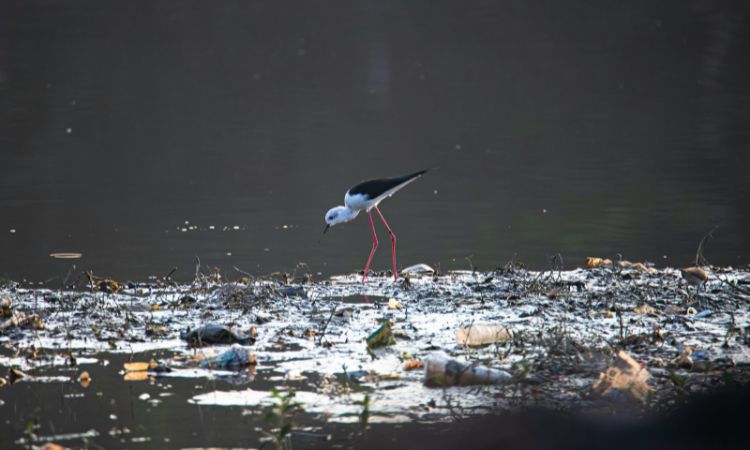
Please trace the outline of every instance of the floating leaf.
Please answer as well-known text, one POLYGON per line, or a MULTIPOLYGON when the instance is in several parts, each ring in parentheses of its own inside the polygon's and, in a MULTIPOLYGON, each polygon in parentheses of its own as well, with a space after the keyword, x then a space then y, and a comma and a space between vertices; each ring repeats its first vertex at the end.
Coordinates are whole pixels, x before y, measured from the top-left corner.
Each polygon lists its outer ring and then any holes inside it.
POLYGON ((78 378, 78 382, 80 383, 82 387, 87 388, 90 384, 92 379, 88 371, 85 371, 81 373, 81 374, 78 378))

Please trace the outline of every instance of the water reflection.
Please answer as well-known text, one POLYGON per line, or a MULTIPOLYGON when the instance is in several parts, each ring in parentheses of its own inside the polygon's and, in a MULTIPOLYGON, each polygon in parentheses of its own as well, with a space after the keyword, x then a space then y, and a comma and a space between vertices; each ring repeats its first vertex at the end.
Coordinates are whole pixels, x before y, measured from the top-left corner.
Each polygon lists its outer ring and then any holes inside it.
MULTIPOLYGON (((46 256, 58 252, 83 252, 77 267, 121 278, 142 278, 178 267, 177 279, 191 278, 196 254, 206 264, 231 271, 233 266, 256 274, 293 269, 300 260, 322 274, 358 271, 368 226, 358 221, 338 230, 334 239, 317 242, 323 211, 359 180, 441 166, 411 190, 385 206, 398 231, 402 264, 425 262, 445 269, 466 266, 466 255, 485 270, 516 256, 534 266, 544 266, 548 256, 560 252, 572 263, 588 255, 611 256, 619 252, 632 259, 679 265, 689 262, 703 233, 719 225, 706 254, 710 261, 725 264, 747 264, 748 137, 747 33, 750 11, 744 3, 683 2, 627 4, 612 2, 580 9, 556 3, 432 2, 407 5, 368 1, 296 6, 293 14, 272 2, 244 2, 230 8, 186 3, 102 5, 85 1, 61 4, 6 1, 0 35, 0 248, 0 274, 37 280, 65 276, 70 265, 46 256), (175 229, 186 221, 199 225, 240 225, 241 231, 183 233, 175 229)), ((388 258, 376 257, 375 269, 386 268, 388 258)))

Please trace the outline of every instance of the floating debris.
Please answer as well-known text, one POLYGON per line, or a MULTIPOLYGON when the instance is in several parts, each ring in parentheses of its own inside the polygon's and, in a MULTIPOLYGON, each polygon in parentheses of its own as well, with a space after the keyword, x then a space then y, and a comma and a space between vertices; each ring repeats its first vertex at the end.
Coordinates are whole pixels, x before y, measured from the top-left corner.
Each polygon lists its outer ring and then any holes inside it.
POLYGON ((28 314, 21 312, 11 313, 8 319, 0 323, 0 335, 12 328, 25 328, 30 327, 37 330, 41 330, 45 328, 44 324, 38 314, 28 314))
POLYGON ((257 364, 257 359, 255 354, 251 353, 249 349, 234 344, 231 348, 217 355, 208 356, 203 354, 199 359, 199 364, 201 368, 222 369, 238 370, 245 367, 257 364))
POLYGON ((67 450, 67 448, 54 443, 47 443, 46 444, 36 447, 38 446, 32 447, 36 450, 67 450))
POLYGON ((9 318, 13 315, 11 310, 12 300, 10 297, 5 297, 0 300, 0 318, 9 318))
POLYGON ((653 307, 645 303, 644 303, 632 309, 634 310, 632 311, 641 314, 645 314, 653 316, 657 316, 659 314, 657 310, 653 307))
POLYGON ((78 381, 82 387, 87 388, 90 384, 92 379, 88 371, 84 371, 79 375, 78 380, 78 381))
POLYGON ((512 376, 507 372, 478 365, 471 365, 463 364, 451 358, 443 352, 434 352, 425 359, 424 384, 429 387, 464 386, 486 384, 498 384, 505 383, 511 380, 512 376))
POLYGON ((588 269, 605 267, 613 268, 628 269, 647 272, 650 273, 655 273, 656 269, 645 264, 638 262, 634 263, 626 260, 616 261, 614 262, 610 259, 594 257, 587 257, 583 266, 588 269))
POLYGON ((388 308, 392 310, 399 310, 404 309, 402 305, 397 299, 393 298, 389 298, 388 303, 388 308))
POLYGON ((236 332, 225 326, 217 324, 208 324, 181 334, 180 337, 193 347, 200 347, 204 345, 228 345, 236 343, 247 345, 252 345, 255 341, 255 337, 246 335, 240 332, 236 332))
POLYGON ((12 368, 11 367, 8 371, 7 379, 10 384, 13 384, 20 380, 25 379, 30 379, 31 377, 24 372, 18 369, 12 368))
POLYGON ((408 371, 416 369, 423 368, 424 367, 424 363, 419 360, 413 359, 406 361, 403 365, 403 370, 408 371))
POLYGON ((385 346, 394 345, 396 342, 392 332, 391 326, 391 322, 387 319, 381 326, 366 338, 368 348, 375 348, 385 346))
POLYGON ((410 266, 401 270, 400 274, 416 274, 433 273, 436 271, 427 264, 421 263, 414 265, 410 266))
POLYGON ((691 356, 693 352, 692 348, 686 345, 683 352, 675 358, 668 363, 672 367, 689 369, 693 367, 694 362, 691 356))
POLYGON ((96 282, 96 286, 99 291, 109 293, 116 293, 120 290, 120 286, 118 282, 114 280, 110 279, 103 279, 96 282))
POLYGON ((459 345, 463 345, 471 347, 476 347, 490 344, 503 343, 513 338, 513 332, 505 327, 500 325, 486 324, 473 324, 468 327, 459 329, 456 334, 456 339, 459 345))
POLYGON ((153 359, 148 362, 136 362, 124 363, 123 367, 125 371, 123 378, 124 381, 142 381, 146 380, 151 376, 171 372, 172 369, 160 363, 153 359))
MULTIPOLYGON (((299 276, 254 277, 239 271, 246 280, 228 281, 226 274, 199 275, 193 284, 181 285, 160 277, 142 283, 118 283, 118 291, 104 294, 97 286, 98 277, 74 290, 28 288, 13 282, 0 286, 0 315, 12 315, 0 318, 0 372, 8 382, 11 368, 34 377, 13 377, 32 383, 67 383, 84 369, 70 369, 86 363, 88 351, 103 363, 132 356, 117 380, 150 380, 155 386, 168 386, 171 378, 221 379, 236 385, 270 382, 288 384, 315 403, 309 408, 337 421, 358 421, 365 393, 385 421, 437 420, 456 411, 439 401, 440 395, 458 397, 464 414, 517 406, 519 389, 533 393, 536 404, 564 408, 601 401, 596 407, 609 408, 623 391, 612 386, 606 395, 592 396, 590 388, 611 365, 613 349, 622 349, 651 370, 649 401, 638 408, 669 404, 678 391, 673 379, 684 380, 691 393, 711 389, 729 380, 750 381, 750 296, 742 292, 750 283, 750 271, 711 267, 712 278, 699 297, 703 306, 696 309, 686 300, 680 269, 665 268, 652 273, 615 264, 594 269, 532 271, 516 266, 491 272, 454 271, 435 276, 411 275, 410 286, 375 277, 363 285, 355 274, 305 281, 299 276), (426 382, 444 386, 442 392, 422 386, 426 382), (251 357, 256 356, 263 369, 255 372, 251 357), (438 359, 427 356, 434 351, 446 352, 438 359), (492 383, 479 389, 465 383, 492 383)), ((200 397, 200 404, 240 404, 258 415, 268 404, 252 404, 253 395, 240 388, 224 395, 200 397)), ((164 387, 162 392, 150 391, 149 401, 161 401, 160 394, 184 394, 164 387)), ((195 383, 200 394, 207 394, 206 383, 195 383)), ((109 382, 92 370, 100 387, 109 382)))
POLYGON ((605 395, 614 390, 625 392, 639 401, 644 402, 649 392, 653 391, 653 388, 648 385, 647 382, 651 376, 647 369, 643 367, 629 355, 625 351, 620 351, 613 365, 600 374, 599 378, 592 386, 592 392, 597 395, 605 395))
POLYGON ((49 254, 50 257, 56 259, 77 259, 82 258, 83 254, 82 253, 66 252, 61 252, 57 253, 53 253, 49 254))
POLYGON ((606 259, 595 257, 587 257, 585 261, 584 268, 612 267, 612 262, 610 259, 606 259))

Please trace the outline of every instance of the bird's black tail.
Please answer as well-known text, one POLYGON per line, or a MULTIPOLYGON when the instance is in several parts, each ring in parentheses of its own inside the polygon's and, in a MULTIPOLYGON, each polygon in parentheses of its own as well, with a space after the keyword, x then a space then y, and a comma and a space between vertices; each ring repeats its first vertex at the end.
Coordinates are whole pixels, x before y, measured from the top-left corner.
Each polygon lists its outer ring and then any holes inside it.
POLYGON ((418 177, 421 176, 429 171, 431 169, 426 169, 401 177, 402 181, 407 181, 418 177))

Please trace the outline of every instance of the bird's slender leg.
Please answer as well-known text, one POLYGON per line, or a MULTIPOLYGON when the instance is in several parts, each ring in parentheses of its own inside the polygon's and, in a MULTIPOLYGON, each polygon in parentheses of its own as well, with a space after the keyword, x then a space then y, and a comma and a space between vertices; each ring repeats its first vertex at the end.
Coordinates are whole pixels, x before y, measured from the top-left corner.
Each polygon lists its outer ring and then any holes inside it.
POLYGON ((373 234, 373 245, 366 265, 364 271, 362 279, 363 285, 367 274, 372 260, 376 250, 378 246, 378 240, 375 228, 373 219, 370 211, 368 211, 368 215, 370 220, 373 234))
POLYGON ((374 207, 381 220, 385 226, 390 236, 392 244, 392 261, 393 267, 394 281, 397 281, 398 277, 397 267, 396 262, 396 243, 397 239, 377 206, 374 207))

